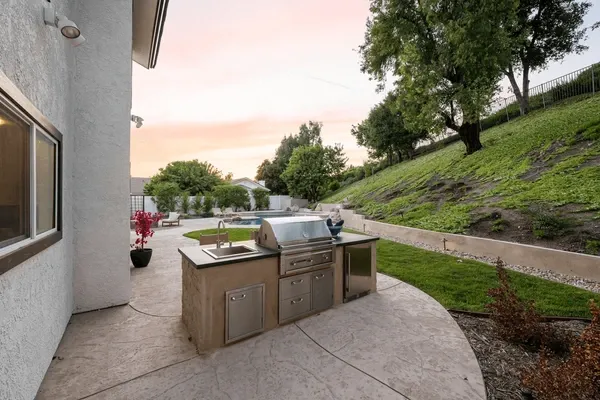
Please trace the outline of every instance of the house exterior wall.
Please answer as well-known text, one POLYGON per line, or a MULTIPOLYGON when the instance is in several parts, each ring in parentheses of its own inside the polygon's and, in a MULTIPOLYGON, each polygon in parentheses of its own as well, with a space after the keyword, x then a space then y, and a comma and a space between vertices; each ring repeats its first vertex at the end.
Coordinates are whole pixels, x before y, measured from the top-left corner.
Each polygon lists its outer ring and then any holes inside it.
POLYGON ((0 13, 0 70, 63 134, 63 182, 62 191, 63 239, 0 276, 0 399, 33 399, 73 312, 126 303, 130 295, 128 250, 129 234, 127 218, 129 205, 129 122, 131 107, 131 0, 115 0, 108 2, 88 0, 53 0, 52 4, 59 13, 64 14, 77 23, 87 40, 82 46, 73 48, 57 29, 42 24, 42 7, 48 3, 42 0, 7 0, 0 13))
MULTIPOLYGON (((73 145, 74 141, 71 87, 74 63, 73 54, 78 50, 71 47, 55 28, 43 26, 41 10, 46 1, 28 0, 8 0, 8 5, 3 4, 0 14, 0 71, 63 133, 63 238, 49 248, 0 276, 0 399, 33 399, 57 347, 73 310, 73 240, 72 199, 73 145)), ((72 13, 69 2, 62 0, 53 0, 53 4, 58 11, 67 15, 72 13)))
POLYGON ((94 1, 74 1, 73 19, 82 31, 87 41, 74 52, 75 61, 77 66, 73 81, 73 105, 75 134, 74 183, 73 213, 76 217, 74 228, 74 313, 128 303, 131 292, 129 265, 129 179, 131 92, 132 5, 131 0, 94 1))

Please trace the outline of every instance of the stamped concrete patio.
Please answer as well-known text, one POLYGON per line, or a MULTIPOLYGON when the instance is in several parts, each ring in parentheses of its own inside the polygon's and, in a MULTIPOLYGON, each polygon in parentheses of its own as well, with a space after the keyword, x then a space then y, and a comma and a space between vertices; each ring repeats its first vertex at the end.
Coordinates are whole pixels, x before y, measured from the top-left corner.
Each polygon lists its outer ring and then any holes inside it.
POLYGON ((485 388, 476 358, 461 330, 444 308, 429 296, 409 285, 384 275, 378 274, 378 292, 374 294, 236 344, 205 354, 197 354, 181 321, 181 263, 177 248, 197 244, 181 235, 188 231, 216 226, 216 219, 208 220, 185 220, 180 227, 158 229, 150 244, 154 251, 152 262, 146 269, 131 269, 133 292, 130 305, 81 314, 73 316, 38 394, 38 399, 376 399, 448 400, 459 399, 485 399, 485 388))

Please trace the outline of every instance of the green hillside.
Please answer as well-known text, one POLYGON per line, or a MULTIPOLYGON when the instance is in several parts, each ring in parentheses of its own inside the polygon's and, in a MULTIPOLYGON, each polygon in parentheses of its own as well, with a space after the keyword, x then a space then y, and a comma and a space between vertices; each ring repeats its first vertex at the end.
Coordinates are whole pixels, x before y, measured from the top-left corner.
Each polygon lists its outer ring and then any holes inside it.
POLYGON ((351 185, 323 200, 324 203, 339 202, 347 199, 353 208, 374 219, 396 224, 438 231, 469 234, 596 254, 600 253, 600 139, 600 95, 579 102, 560 105, 547 110, 541 110, 486 131, 482 133, 483 150, 464 157, 464 145, 459 142, 414 160, 398 164, 351 185))

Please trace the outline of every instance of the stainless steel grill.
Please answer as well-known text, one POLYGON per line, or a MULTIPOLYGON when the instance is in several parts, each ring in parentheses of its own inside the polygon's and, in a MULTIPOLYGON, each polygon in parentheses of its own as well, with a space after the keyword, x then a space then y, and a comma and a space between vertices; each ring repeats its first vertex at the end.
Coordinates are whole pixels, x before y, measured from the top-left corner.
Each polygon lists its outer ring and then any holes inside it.
POLYGON ((263 220, 256 239, 256 244, 281 252, 280 261, 280 275, 286 275, 300 273, 320 268, 335 263, 334 241, 324 220, 318 216, 270 218, 263 220))

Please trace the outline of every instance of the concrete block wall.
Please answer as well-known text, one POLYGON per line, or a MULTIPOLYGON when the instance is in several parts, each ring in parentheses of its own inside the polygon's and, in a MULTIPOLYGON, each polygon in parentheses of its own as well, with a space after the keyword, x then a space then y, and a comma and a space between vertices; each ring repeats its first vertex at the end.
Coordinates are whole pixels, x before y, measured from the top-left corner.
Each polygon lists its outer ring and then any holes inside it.
MULTIPOLYGON (((363 215, 357 214, 352 210, 345 210, 341 209, 340 213, 345 222, 344 226, 348 228, 374 235, 428 244, 443 250, 445 238, 445 249, 494 258, 501 257, 504 262, 511 264, 533 267, 592 280, 600 281, 600 257, 529 245, 463 235, 444 233, 384 223, 366 219, 363 215)), ((338 205, 332 204, 322 204, 323 210, 327 211, 338 205)))

